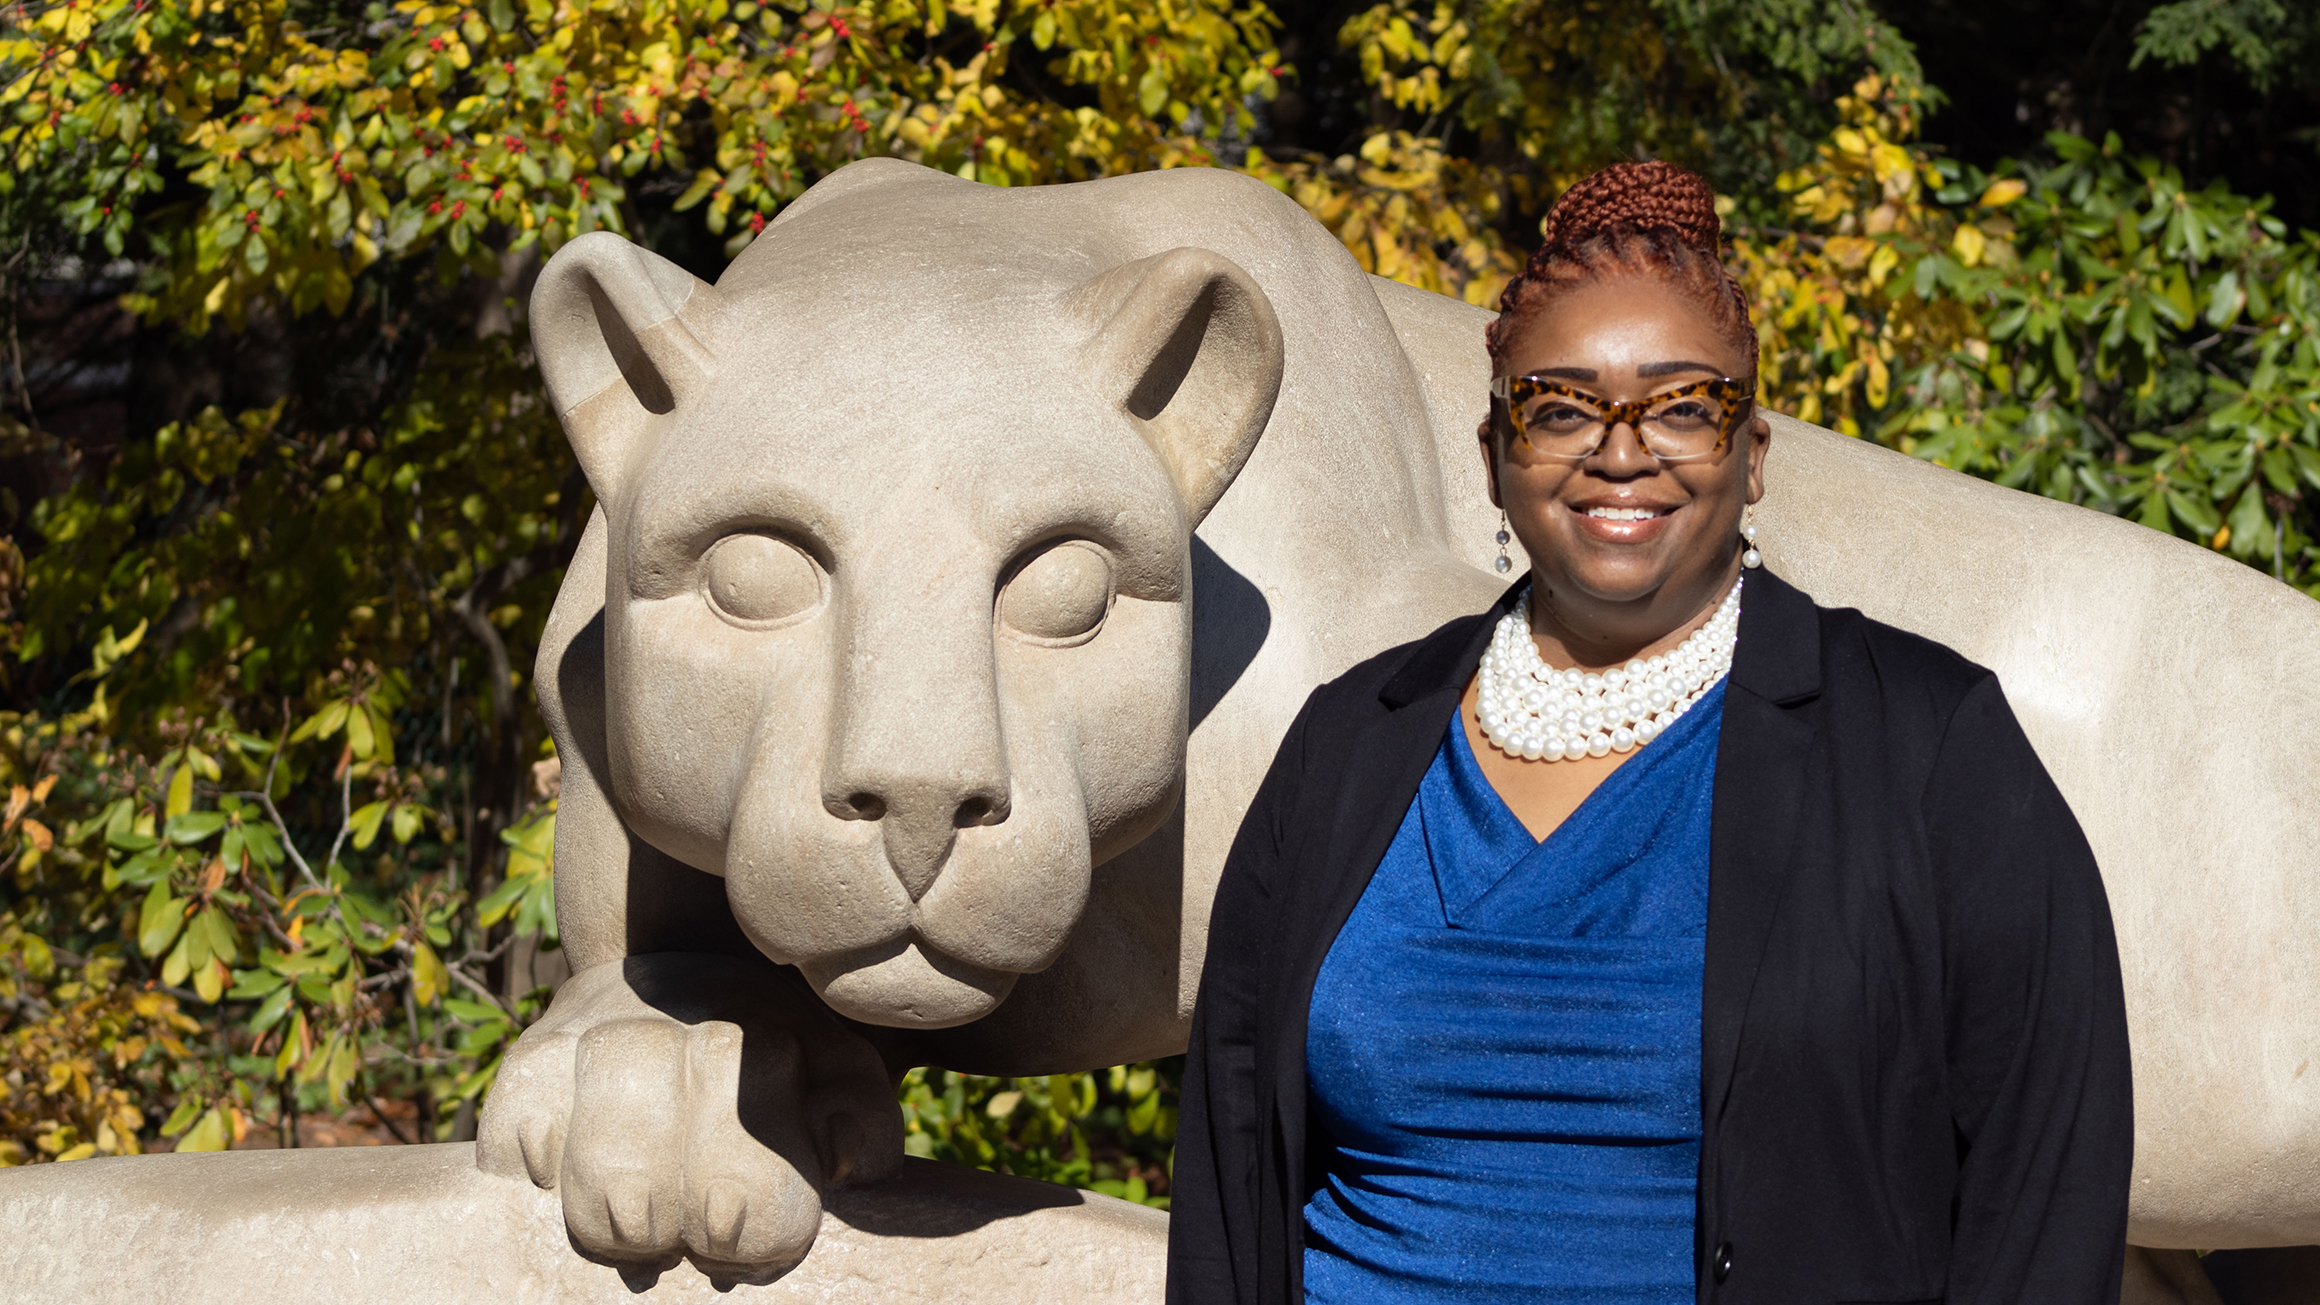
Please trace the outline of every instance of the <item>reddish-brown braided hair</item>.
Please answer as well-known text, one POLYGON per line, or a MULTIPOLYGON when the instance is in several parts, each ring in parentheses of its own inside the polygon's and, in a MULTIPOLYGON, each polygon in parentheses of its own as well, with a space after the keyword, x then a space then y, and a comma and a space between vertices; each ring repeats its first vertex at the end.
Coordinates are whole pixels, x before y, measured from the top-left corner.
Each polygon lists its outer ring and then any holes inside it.
POLYGON ((1746 363, 1739 379, 1754 382, 1759 345, 1744 293, 1721 262, 1721 228, 1712 188, 1700 176, 1665 161, 1615 163, 1578 182, 1557 199, 1541 226, 1545 241, 1500 296, 1499 316, 1485 330, 1494 370, 1501 368, 1521 324, 1564 292, 1613 276, 1642 274, 1660 277, 1703 309, 1746 363))

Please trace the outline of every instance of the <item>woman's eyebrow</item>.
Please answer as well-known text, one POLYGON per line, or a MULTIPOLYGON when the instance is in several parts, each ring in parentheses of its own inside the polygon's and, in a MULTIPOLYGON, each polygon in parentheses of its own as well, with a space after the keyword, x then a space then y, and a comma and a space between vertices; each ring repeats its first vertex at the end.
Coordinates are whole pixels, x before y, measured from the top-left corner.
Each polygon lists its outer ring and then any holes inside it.
POLYGON ((1529 373, 1534 376, 1561 379, 1593 382, 1599 378, 1596 369, 1579 367, 1552 367, 1529 373))
POLYGON ((1640 378, 1651 378, 1683 372, 1695 371, 1721 375, 1722 369, 1704 362, 1677 360, 1645 364, 1637 368, 1636 375, 1640 378))

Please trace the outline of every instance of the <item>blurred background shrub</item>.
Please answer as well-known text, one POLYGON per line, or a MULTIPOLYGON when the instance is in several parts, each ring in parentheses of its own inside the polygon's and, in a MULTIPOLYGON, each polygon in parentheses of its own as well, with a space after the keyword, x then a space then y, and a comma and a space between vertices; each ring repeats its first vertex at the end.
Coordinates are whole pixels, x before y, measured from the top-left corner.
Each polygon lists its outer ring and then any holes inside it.
MULTIPOLYGON (((2318 593, 2320 267, 2320 17, 2277 0, 1899 4, 1899 0, 1410 0, 1325 4, 1102 0, 774 0, 25 0, 0 12, 0 855, 0 1164, 177 1148, 466 1138, 504 1050, 558 982, 552 847, 557 767, 528 680, 546 609, 592 504, 538 389, 523 305, 541 258, 581 231, 619 230, 710 279, 801 191, 853 158, 891 154, 992 184, 1031 185, 1182 165, 1242 168, 1294 196, 1376 273, 1487 305, 1536 242, 1539 219, 1563 185, 1616 158, 1671 157, 1711 176, 1763 331, 1763 398, 1786 411, 2000 482, 2134 517, 2318 593)), ((1174 1061, 1021 1081, 915 1070, 900 1087, 912 1153, 1165 1202, 1178 1065, 1174 1061)))

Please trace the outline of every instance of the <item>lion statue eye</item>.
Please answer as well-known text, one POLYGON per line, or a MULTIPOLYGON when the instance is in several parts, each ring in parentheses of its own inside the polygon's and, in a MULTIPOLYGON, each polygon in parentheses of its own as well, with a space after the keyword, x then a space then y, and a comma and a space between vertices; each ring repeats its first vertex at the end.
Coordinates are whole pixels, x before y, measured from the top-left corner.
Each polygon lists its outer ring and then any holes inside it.
POLYGON ((753 624, 785 620, 816 606, 821 596, 820 567, 800 549, 782 540, 753 532, 728 536, 713 544, 702 561, 703 583, 712 605, 728 619, 753 624))
POLYGON ((1086 541, 1068 540, 1051 545, 1018 566, 998 597, 998 616, 1004 625, 1033 640, 1063 642, 1080 640, 1094 633, 1107 613, 1112 595, 1112 569, 1106 554, 1086 541))

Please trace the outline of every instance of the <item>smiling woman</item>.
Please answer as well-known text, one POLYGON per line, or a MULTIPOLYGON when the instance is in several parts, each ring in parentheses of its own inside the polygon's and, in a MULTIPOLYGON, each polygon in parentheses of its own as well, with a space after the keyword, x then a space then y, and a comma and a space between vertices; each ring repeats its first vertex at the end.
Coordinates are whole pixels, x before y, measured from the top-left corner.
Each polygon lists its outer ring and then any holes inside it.
POLYGON ((1188 1063, 1174 1177, 1170 1299, 1181 1302, 1689 1301, 2094 1302, 2118 1299, 2133 1136, 2121 981, 2102 884, 2078 826, 2019 729, 1994 676, 1943 647, 1812 600, 1758 565, 1747 508, 1762 496, 1770 429, 1753 405, 1757 343, 1744 298, 1722 266, 1713 193, 1680 168, 1646 162, 1608 168, 1561 197, 1489 333, 1495 400, 1480 433, 1492 499, 1535 563, 1492 609, 1360 665, 1307 700, 1242 827, 1217 895, 1188 1063))

